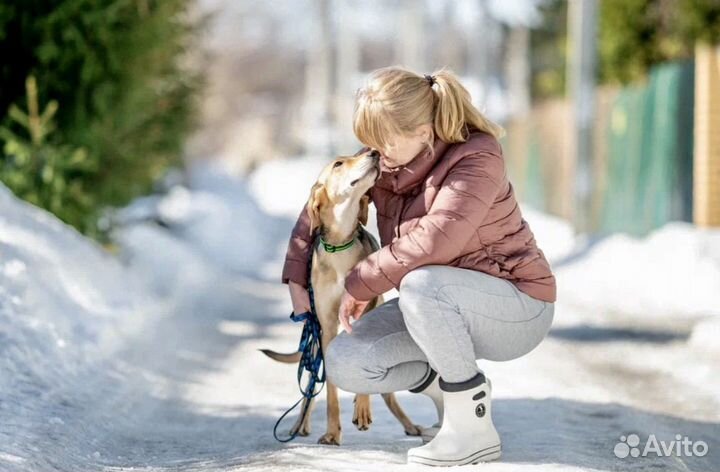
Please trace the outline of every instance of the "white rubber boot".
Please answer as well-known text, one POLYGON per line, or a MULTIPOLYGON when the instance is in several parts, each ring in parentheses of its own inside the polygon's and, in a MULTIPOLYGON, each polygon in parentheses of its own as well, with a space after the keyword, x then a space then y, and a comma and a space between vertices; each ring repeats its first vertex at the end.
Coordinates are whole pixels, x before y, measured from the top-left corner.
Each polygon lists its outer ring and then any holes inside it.
POLYGON ((421 436, 423 443, 426 443, 433 439, 439 431, 442 424, 443 414, 443 398, 442 391, 439 386, 439 378, 436 371, 430 367, 430 374, 426 380, 418 387, 409 390, 410 392, 422 394, 428 396, 433 402, 436 408, 438 421, 430 427, 423 427, 421 436))
MULTIPOLYGON (((423 427, 421 437, 424 445, 432 440, 437 434, 442 426, 443 416, 443 400, 442 391, 439 385, 439 378, 436 371, 432 369, 430 376, 421 386, 409 390, 410 392, 423 394, 431 398, 436 408, 438 421, 429 427, 423 427)), ((492 384, 490 379, 486 376, 486 381, 488 385, 490 395, 492 395, 492 384)))
POLYGON ((439 386, 443 394, 444 411, 442 425, 435 438, 426 444, 408 451, 408 463, 417 463, 436 466, 447 466, 471 464, 498 459, 501 454, 501 444, 499 436, 492 422, 490 388, 483 373, 479 372, 476 376, 467 381, 459 383, 448 383, 439 378, 439 386))

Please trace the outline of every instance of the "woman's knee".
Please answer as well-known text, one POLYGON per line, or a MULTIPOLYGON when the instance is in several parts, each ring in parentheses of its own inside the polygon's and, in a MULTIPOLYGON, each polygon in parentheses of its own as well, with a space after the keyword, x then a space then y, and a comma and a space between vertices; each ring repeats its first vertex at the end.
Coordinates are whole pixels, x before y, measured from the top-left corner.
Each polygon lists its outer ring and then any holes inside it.
POLYGON ((427 265, 412 270, 405 274, 400 283, 399 288, 399 293, 405 292, 416 293, 420 293, 425 292, 428 288, 432 286, 435 278, 434 273, 439 266, 427 265))
POLYGON ((325 373, 328 381, 342 390, 355 393, 369 393, 370 386, 374 379, 373 369, 368 365, 368 346, 358 340, 346 332, 342 332, 330 342, 324 355, 325 373))
POLYGON ((401 281, 398 289, 399 295, 399 306, 405 319, 420 311, 422 304, 427 303, 427 298, 434 293, 434 266, 423 266, 408 272, 401 281))

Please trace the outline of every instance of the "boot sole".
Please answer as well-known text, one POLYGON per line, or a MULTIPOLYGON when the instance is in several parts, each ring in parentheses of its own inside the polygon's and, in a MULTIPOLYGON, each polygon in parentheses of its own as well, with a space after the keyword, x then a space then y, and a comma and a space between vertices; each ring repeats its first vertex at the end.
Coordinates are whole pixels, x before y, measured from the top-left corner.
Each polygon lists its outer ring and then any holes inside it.
POLYGON ((497 445, 485 448, 460 459, 436 459, 414 455, 408 455, 408 463, 415 463, 434 466, 449 466, 473 464, 480 462, 485 462, 498 459, 501 455, 501 445, 497 443, 497 445))

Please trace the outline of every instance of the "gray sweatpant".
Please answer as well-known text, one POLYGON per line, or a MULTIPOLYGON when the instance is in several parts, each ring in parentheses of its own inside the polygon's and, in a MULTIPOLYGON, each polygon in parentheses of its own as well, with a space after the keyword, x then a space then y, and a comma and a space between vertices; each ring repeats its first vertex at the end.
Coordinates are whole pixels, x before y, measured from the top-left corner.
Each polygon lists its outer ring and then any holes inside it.
POLYGON ((328 380, 343 390, 356 393, 385 393, 412 389, 422 384, 433 368, 444 381, 452 383, 465 382, 480 371, 475 360, 507 361, 527 354, 541 342, 549 330, 554 316, 554 304, 534 298, 520 291, 509 281, 478 271, 442 265, 429 265, 415 269, 404 276, 399 287, 399 298, 392 299, 370 311, 354 323, 352 334, 342 331, 329 345, 325 354, 325 367, 328 380))

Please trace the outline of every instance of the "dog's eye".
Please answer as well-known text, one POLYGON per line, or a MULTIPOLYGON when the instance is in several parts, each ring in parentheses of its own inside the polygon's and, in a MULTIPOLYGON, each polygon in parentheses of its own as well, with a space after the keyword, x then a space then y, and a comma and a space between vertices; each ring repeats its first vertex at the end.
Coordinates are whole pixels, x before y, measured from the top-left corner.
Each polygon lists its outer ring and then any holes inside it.
POLYGON ((344 163, 341 161, 337 161, 335 162, 333 167, 336 168, 342 165, 344 163))

